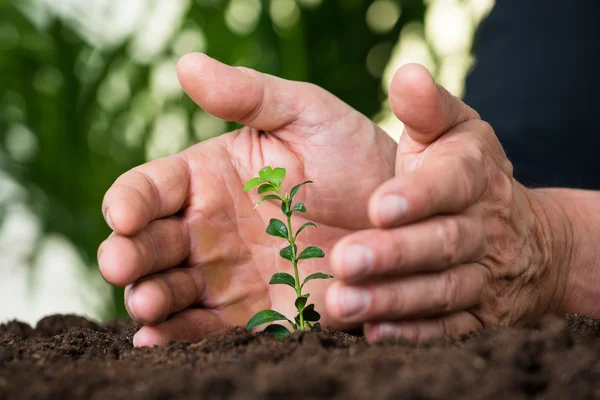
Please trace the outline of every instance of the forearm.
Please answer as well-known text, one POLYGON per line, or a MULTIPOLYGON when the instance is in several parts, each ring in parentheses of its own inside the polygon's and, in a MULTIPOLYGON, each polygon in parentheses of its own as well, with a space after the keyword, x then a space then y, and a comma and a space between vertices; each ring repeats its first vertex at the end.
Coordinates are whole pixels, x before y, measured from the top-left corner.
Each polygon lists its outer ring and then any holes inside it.
POLYGON ((531 191, 545 207, 547 237, 551 238, 549 257, 550 266, 558 271, 557 278, 566 280, 564 284, 557 285, 556 302, 551 309, 558 314, 568 314, 577 313, 600 318, 600 191, 591 191, 568 189, 535 189, 531 191))

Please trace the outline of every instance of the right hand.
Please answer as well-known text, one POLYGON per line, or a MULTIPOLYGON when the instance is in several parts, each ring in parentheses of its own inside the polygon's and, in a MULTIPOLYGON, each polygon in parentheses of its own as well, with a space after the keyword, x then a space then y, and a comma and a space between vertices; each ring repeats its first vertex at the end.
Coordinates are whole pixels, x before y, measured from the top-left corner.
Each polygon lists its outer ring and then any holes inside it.
MULTIPOLYGON (((256 192, 244 193, 243 184, 266 165, 287 168, 284 190, 306 180, 313 180, 314 184, 304 186, 297 196, 309 211, 303 216, 294 215, 294 226, 313 220, 320 228, 305 231, 299 247, 316 244, 328 253, 338 239, 354 231, 372 227, 367 214, 368 199, 375 189, 394 175, 396 145, 391 138, 368 119, 329 93, 311 84, 288 81, 247 69, 226 66, 200 53, 184 56, 178 66, 178 75, 183 88, 199 106, 217 117, 247 125, 241 129, 198 144, 178 154, 139 166, 119 177, 105 195, 102 212, 113 232, 99 248, 98 261, 102 274, 109 283, 126 287, 126 306, 131 317, 145 326, 134 337, 135 346, 162 344, 170 340, 197 340, 236 325, 244 325, 254 313, 264 309, 274 309, 293 316, 295 293, 288 287, 268 285, 272 273, 291 270, 291 265, 279 257, 278 251, 285 243, 269 236, 264 232, 270 218, 280 216, 279 207, 266 201, 254 211, 253 205, 258 198, 256 192)), ((324 296, 328 281, 312 281, 308 288, 325 324, 341 327, 325 313, 324 296)), ((328 258, 303 262, 300 267, 302 277, 317 271, 330 272, 328 258)))

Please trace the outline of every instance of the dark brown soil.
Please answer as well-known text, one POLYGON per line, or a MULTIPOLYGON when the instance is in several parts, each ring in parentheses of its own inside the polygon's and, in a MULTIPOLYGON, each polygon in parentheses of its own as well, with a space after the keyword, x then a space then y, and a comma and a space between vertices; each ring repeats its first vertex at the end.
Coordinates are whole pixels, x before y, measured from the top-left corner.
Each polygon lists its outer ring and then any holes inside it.
POLYGON ((520 399, 529 398, 552 399, 600 399, 600 320, 574 316, 566 320, 546 319, 538 329, 526 330, 503 328, 489 329, 481 333, 438 341, 427 345, 413 346, 400 341, 369 345, 360 337, 330 331, 296 334, 280 341, 266 334, 253 335, 236 328, 226 335, 192 343, 176 342, 161 348, 133 349, 132 336, 136 329, 127 319, 99 325, 77 316, 51 316, 40 321, 35 329, 18 321, 0 325, 0 399, 332 399, 520 399))

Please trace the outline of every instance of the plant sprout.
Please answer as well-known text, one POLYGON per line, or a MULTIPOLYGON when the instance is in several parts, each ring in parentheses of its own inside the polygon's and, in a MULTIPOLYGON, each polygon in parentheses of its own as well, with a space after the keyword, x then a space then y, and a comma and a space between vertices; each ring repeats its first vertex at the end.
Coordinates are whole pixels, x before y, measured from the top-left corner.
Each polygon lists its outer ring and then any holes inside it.
MULTIPOLYGON (((284 168, 272 168, 267 166, 259 171, 259 176, 249 180, 243 187, 246 192, 258 186, 258 194, 267 194, 256 202, 255 208, 264 201, 273 200, 281 202, 281 209, 286 219, 287 223, 275 218, 271 218, 266 231, 269 235, 286 239, 289 245, 280 251, 280 256, 293 264, 294 276, 284 272, 277 272, 271 278, 269 284, 283 284, 292 287, 296 293, 295 306, 298 312, 293 321, 275 310, 263 310, 254 315, 246 325, 248 330, 265 323, 277 321, 288 321, 295 331, 302 331, 308 328, 312 330, 317 329, 320 315, 314 308, 314 304, 306 304, 311 294, 302 292, 305 284, 313 279, 329 279, 333 276, 319 272, 308 275, 300 285, 298 266, 299 261, 314 258, 324 258, 323 250, 315 246, 307 247, 299 253, 296 243, 299 234, 307 227, 318 227, 312 221, 302 224, 295 233, 292 228, 292 216, 294 212, 306 212, 305 206, 301 203, 293 204, 293 198, 301 187, 313 181, 306 181, 293 187, 290 192, 284 195, 281 191, 281 185, 286 173, 284 168)), ((281 339, 291 333, 287 328, 279 324, 271 324, 264 330, 281 339)))

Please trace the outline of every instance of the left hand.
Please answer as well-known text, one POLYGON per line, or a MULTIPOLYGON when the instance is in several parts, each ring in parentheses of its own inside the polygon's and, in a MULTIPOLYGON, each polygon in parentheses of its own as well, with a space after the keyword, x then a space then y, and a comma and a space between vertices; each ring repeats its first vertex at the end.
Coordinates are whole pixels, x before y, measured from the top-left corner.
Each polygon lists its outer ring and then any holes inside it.
POLYGON ((363 322, 367 339, 373 341, 395 336, 418 342, 480 329, 488 325, 528 324, 557 307, 563 293, 566 271, 552 266, 564 264, 557 258, 550 263, 553 253, 549 215, 558 211, 542 197, 524 187, 513 178, 512 167, 490 125, 480 119, 477 113, 433 81, 431 75, 420 65, 407 65, 396 72, 390 92, 391 109, 406 127, 398 146, 395 177, 379 187, 369 201, 370 220, 378 229, 364 230, 345 237, 335 245, 331 257, 333 275, 342 280, 330 286, 326 299, 327 311, 334 317, 350 323, 363 322))

